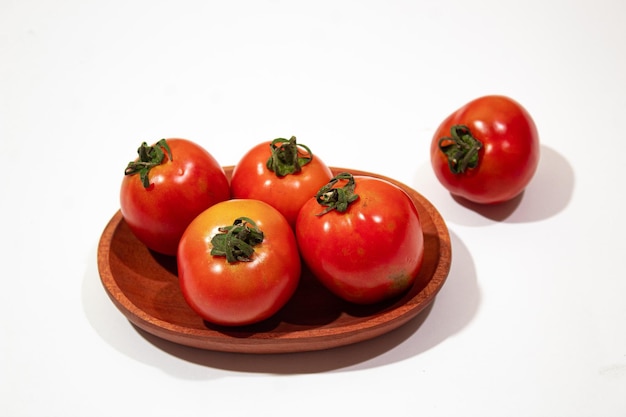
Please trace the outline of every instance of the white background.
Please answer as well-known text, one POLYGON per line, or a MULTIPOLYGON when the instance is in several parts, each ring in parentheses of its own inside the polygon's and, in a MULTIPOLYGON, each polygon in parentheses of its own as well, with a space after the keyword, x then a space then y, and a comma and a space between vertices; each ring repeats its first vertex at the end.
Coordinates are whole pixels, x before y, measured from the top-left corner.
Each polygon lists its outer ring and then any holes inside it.
POLYGON ((617 0, 569 1, 434 0, 430 1, 280 1, 0 0, 0 197, 2 203, 0 313, 0 416, 183 416, 204 415, 289 416, 347 415, 424 416, 626 416, 626 312, 624 168, 624 124, 626 113, 626 3, 617 0), (95 253, 102 229, 119 207, 118 194, 123 170, 141 142, 176 136, 191 139, 205 146, 223 165, 234 165, 245 150, 261 141, 293 135, 313 149, 328 165, 361 169, 395 178, 418 190, 438 208, 450 230, 454 258, 448 280, 429 310, 399 330, 367 342, 323 352, 262 356, 239 355, 196 350, 162 341, 131 326, 109 300, 99 280, 95 253), (460 204, 440 186, 430 168, 429 147, 433 131, 449 113, 473 98, 494 93, 512 96, 531 112, 540 131, 542 157, 538 172, 518 204, 480 210, 460 204))

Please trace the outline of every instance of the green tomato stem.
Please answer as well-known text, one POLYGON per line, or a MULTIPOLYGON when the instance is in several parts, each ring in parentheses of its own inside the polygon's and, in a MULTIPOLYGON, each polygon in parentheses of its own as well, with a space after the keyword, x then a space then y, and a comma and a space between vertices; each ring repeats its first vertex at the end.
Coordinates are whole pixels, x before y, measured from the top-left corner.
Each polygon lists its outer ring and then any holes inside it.
POLYGON ((336 210, 341 213, 345 212, 351 204, 360 197, 354 192, 356 185, 353 175, 346 172, 338 174, 330 180, 330 182, 322 187, 315 196, 318 203, 326 208, 316 216, 321 216, 333 210, 336 210), (346 184, 340 188, 335 186, 339 180, 347 180, 346 184))
POLYGON ((154 146, 148 146, 146 142, 143 142, 137 151, 138 155, 138 159, 134 161, 129 162, 125 170, 125 175, 133 175, 139 173, 141 181, 145 189, 149 187, 149 183, 148 172, 154 167, 162 164, 165 157, 164 148, 167 153, 169 160, 173 161, 172 153, 165 139, 161 139, 154 146))
POLYGON ((234 220, 233 225, 218 228, 219 233, 214 236, 211 241, 213 247, 210 253, 213 256, 225 256, 229 263, 242 262, 250 262, 254 253, 254 247, 262 242, 264 238, 264 234, 250 218, 244 217, 240 217, 234 220))
POLYGON ((280 177, 300 172, 303 166, 309 163, 313 160, 313 155, 310 149, 304 145, 296 143, 296 137, 292 136, 289 140, 282 138, 274 139, 270 144, 271 154, 266 163, 266 167, 280 177), (300 148, 302 148, 307 152, 302 152, 300 148))
POLYGON ((479 163, 479 152, 483 145, 480 141, 473 136, 469 128, 464 125, 455 125, 451 127, 451 137, 444 137, 438 140, 439 149, 447 156, 449 168, 453 174, 459 174, 464 172, 468 169, 477 167, 479 163))

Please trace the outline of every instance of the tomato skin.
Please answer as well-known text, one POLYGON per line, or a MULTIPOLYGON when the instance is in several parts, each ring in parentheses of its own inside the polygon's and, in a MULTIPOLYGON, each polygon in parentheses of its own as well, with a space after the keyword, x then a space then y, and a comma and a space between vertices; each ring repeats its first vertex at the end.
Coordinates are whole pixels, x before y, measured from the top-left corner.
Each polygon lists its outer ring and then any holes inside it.
POLYGON ((233 326, 252 324, 271 317, 284 306, 294 293, 299 282, 301 270, 301 263, 293 230, 284 217, 275 209, 262 201, 245 199, 231 199, 217 204, 206 210, 193 220, 181 238, 177 254, 179 282, 184 298, 192 309, 205 320, 218 325, 233 326), (250 262, 228 263, 225 257, 212 256, 210 252, 212 248, 211 239, 217 233, 219 227, 232 225, 234 220, 240 217, 249 217, 264 233, 264 241, 254 247, 255 252, 250 262))
POLYGON ((438 180, 451 194, 479 204, 497 204, 513 199, 525 189, 536 172, 540 155, 540 144, 536 126, 530 115, 520 104, 508 97, 492 95, 479 98, 468 103, 450 115, 440 124, 433 137, 431 145, 431 164, 438 180), (438 143, 441 138, 450 136, 450 128, 455 125, 464 125, 468 127, 475 138, 484 144, 478 155, 479 159, 478 166, 457 174, 450 170, 447 157, 439 148, 438 143))
POLYGON ((382 179, 363 176, 354 176, 356 184, 355 192, 360 197, 342 213, 334 210, 318 216, 323 209, 314 198, 309 199, 301 209, 296 224, 296 236, 302 258, 317 278, 332 292, 343 299, 356 304, 373 304, 403 293, 414 283, 422 264, 424 251, 424 236, 418 213, 410 197, 398 187, 382 179))
POLYGON ((231 198, 228 180, 222 167, 210 153, 199 145, 189 140, 177 138, 166 139, 172 154, 172 161, 166 156, 162 164, 152 168, 148 174, 150 185, 145 189, 138 175, 125 175, 122 181, 120 193, 120 206, 123 217, 136 237, 149 248, 157 252, 168 255, 175 255, 179 240, 187 226, 199 213, 216 203, 231 198))
POLYGON ((270 141, 266 141, 255 146, 246 153, 234 167, 231 179, 231 192, 233 198, 256 199, 266 202, 279 210, 286 218, 292 227, 294 227, 298 213, 302 205, 333 177, 330 169, 319 157, 315 156, 310 163, 303 166, 301 172, 279 177, 266 167, 266 163, 271 154, 270 141))

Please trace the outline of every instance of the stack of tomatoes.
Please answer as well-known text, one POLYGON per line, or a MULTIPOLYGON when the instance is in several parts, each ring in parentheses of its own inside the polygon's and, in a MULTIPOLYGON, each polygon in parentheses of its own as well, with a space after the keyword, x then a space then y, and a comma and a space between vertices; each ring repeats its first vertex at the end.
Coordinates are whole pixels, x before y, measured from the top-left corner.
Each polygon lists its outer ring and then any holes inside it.
MULTIPOLYGON (((189 306, 202 318, 213 323, 229 326, 252 324, 271 317, 285 305, 297 288, 304 262, 318 280, 338 297, 356 304, 373 304, 402 294, 412 286, 422 265, 424 250, 424 237, 418 213, 411 198, 400 188, 383 179, 342 172, 333 173, 325 163, 306 146, 292 138, 262 142, 249 150, 234 168, 230 178, 212 155, 196 143, 183 139, 163 139, 152 145, 143 142, 138 150, 138 157, 127 166, 121 189, 121 212, 130 229, 140 241, 153 251, 177 257, 180 288, 189 306)), ((498 141, 497 134, 482 136, 473 126, 485 126, 460 117, 443 123, 441 129, 451 130, 451 138, 435 136, 432 157, 435 170, 443 170, 442 161, 447 161, 445 167, 459 171, 448 175, 458 183, 475 181, 481 163, 490 167, 499 165, 485 156, 485 152, 493 153, 498 141), (480 145, 472 149, 470 157, 461 156, 461 150, 472 146, 467 136, 473 133, 480 145), (464 171, 458 169, 459 162, 450 162, 450 156, 463 159, 464 171)), ((530 154, 529 171, 536 164, 535 143, 531 140, 527 148, 516 147, 530 154)), ((499 201, 507 196, 498 190, 499 201)), ((514 189, 509 194, 517 195, 521 190, 514 189)))

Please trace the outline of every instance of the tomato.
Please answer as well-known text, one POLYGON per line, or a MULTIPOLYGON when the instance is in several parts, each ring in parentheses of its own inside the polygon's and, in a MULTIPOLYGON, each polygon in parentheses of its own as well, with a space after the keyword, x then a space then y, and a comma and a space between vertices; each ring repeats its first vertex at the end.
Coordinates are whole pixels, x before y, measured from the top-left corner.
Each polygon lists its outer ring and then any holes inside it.
POLYGON ((215 205, 206 210, 193 220, 181 238, 177 255, 179 282, 184 298, 192 309, 208 322, 226 326, 232 326, 252 324, 268 318, 280 310, 292 296, 299 282, 301 263, 293 230, 282 214, 268 204, 258 200, 232 199, 215 205))
POLYGON ((120 201, 122 215, 135 236, 150 249, 166 255, 175 255, 179 240, 189 223, 204 210, 216 203, 231 198, 228 180, 223 169, 210 153, 194 142, 184 139, 173 138, 161 140, 149 147, 144 141, 138 150, 139 157, 128 164, 121 186, 120 201))
POLYGON ((453 195, 461 197, 476 203, 493 204, 508 201, 519 195, 526 187, 534 175, 538 165, 540 154, 539 138, 536 126, 530 115, 519 103, 505 96, 485 96, 470 102, 453 113, 444 120, 435 132, 431 145, 431 163, 438 180, 453 195))
POLYGON ((261 143, 249 150, 236 165, 233 171, 231 181, 232 198, 256 199, 264 201, 276 208, 285 216, 292 227, 294 227, 297 215, 304 202, 316 194, 318 190, 332 178, 332 173, 322 160, 314 156, 308 147, 295 143, 297 138, 293 137, 289 140, 281 138, 261 143))
POLYGON ((418 213, 412 200, 402 189, 385 180, 366 176, 353 176, 348 173, 340 173, 302 206, 296 222, 296 236, 302 258, 321 283, 342 299, 358 304, 371 304, 389 299, 402 293, 412 286, 421 267, 424 254, 424 235, 418 213))

